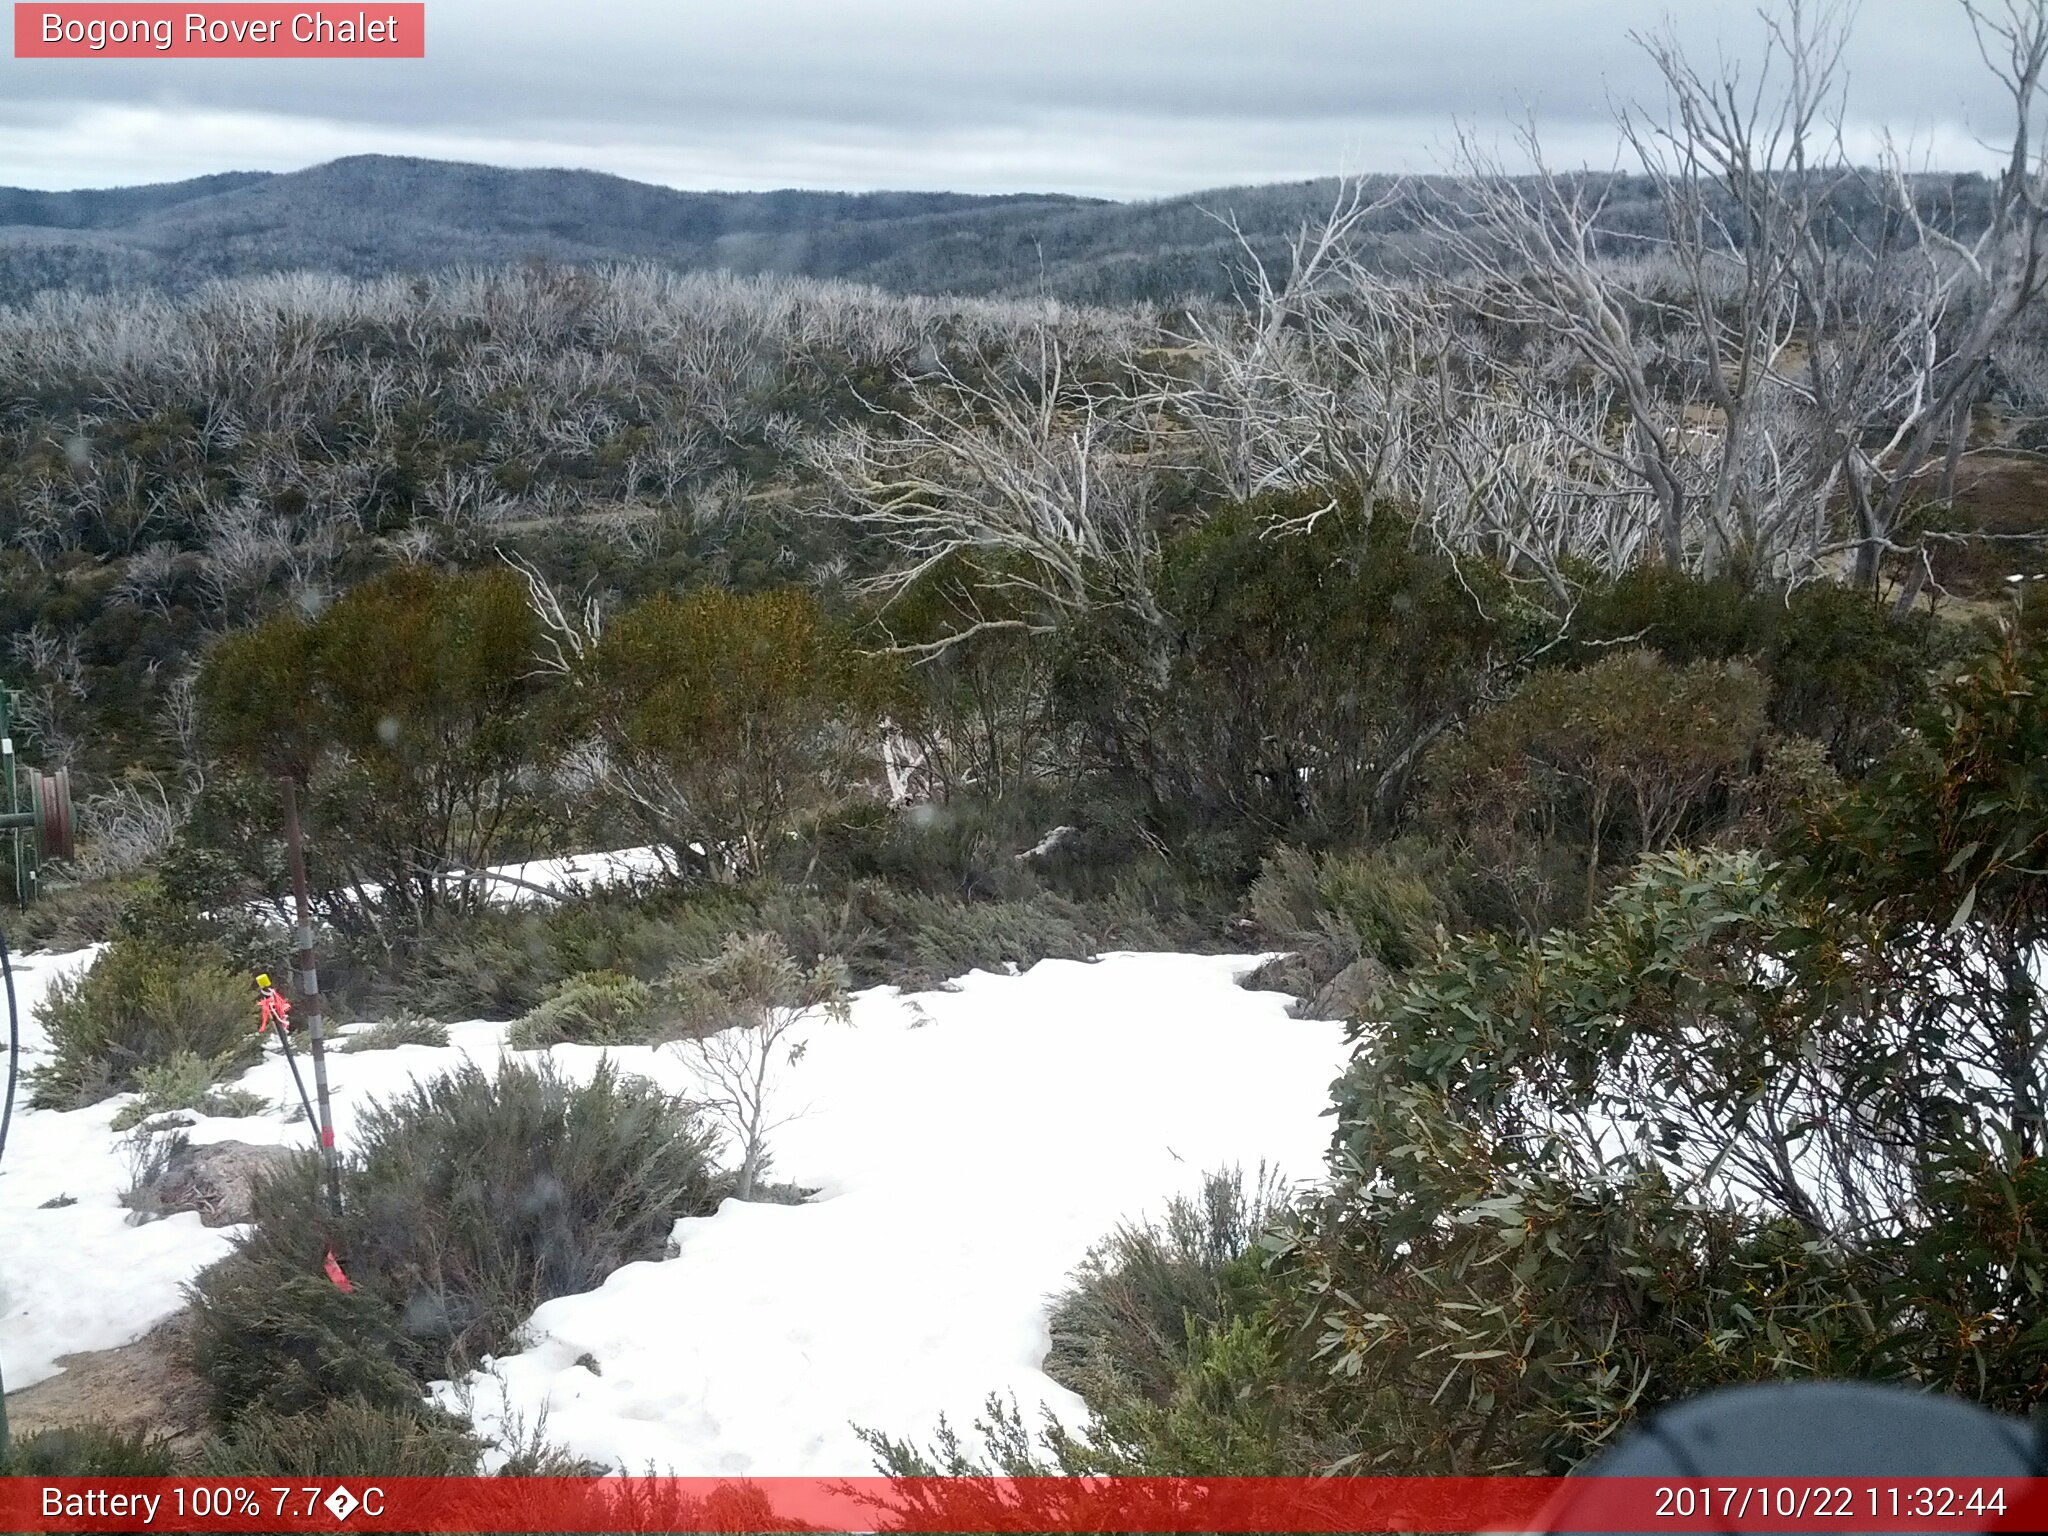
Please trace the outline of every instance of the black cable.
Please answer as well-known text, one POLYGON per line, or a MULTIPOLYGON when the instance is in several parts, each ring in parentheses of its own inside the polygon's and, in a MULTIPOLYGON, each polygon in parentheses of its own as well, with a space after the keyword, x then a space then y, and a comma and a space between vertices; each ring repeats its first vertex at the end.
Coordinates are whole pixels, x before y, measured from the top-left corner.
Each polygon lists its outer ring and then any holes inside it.
POLYGON ((9 1019, 8 1066, 4 1099, 0 1099, 0 1158, 4 1155, 17 1087, 20 1055, 20 1033, 18 1012, 9 952, 4 932, 0 929, 0 978, 3 978, 9 1019))

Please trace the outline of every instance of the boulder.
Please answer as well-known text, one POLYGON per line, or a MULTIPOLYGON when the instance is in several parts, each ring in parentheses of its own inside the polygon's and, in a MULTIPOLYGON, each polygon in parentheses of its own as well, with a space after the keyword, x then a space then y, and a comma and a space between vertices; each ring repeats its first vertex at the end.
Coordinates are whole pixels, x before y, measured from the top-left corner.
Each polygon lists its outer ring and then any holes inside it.
POLYGON ((211 1227, 245 1223, 252 1219, 252 1195, 257 1184, 268 1172, 298 1154, 291 1148, 228 1141, 202 1145, 182 1145, 171 1153, 161 1174, 153 1182, 147 1207, 154 1216, 189 1210, 200 1214, 203 1224, 211 1227))
POLYGON ((1372 957, 1362 957, 1348 965, 1306 998, 1296 1009, 1296 1017, 1348 1021, 1365 1017, 1391 976, 1387 967, 1372 957))

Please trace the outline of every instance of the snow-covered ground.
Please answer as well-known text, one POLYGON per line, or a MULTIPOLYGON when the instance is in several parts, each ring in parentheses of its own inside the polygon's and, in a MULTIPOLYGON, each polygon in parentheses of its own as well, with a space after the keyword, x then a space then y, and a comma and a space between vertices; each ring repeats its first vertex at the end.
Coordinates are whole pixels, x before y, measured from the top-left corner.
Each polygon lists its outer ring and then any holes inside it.
MULTIPOLYGON (((590 892, 639 879, 656 879, 671 871, 661 850, 650 845, 535 859, 491 867, 477 880, 488 904, 514 906, 590 892)), ((294 920, 294 908, 288 893, 252 901, 251 909, 270 919, 288 924, 294 920)), ((362 888, 362 895, 373 898, 382 888, 374 881, 362 888)), ((459 872, 446 876, 451 883, 460 878, 459 872)))
MULTIPOLYGON (((28 1069, 47 1057, 34 1008, 53 980, 89 965, 94 950, 58 956, 40 955, 12 962, 23 1035, 23 1080, 0 1170, 0 1364, 10 1391, 55 1374, 59 1355, 113 1347, 132 1341, 178 1307, 180 1284, 227 1253, 231 1231, 204 1227, 195 1213, 141 1227, 129 1227, 118 1195, 130 1182, 124 1139, 109 1124, 131 1095, 65 1114, 26 1109, 28 1069)), ((0 1086, 4 1086, 4 1036, 0 1036, 0 1086)))
MULTIPOLYGON (((476 1416, 480 1429, 544 1421, 551 1441, 628 1469, 711 1475, 856 1475, 874 1470, 853 1424, 924 1438, 942 1411, 964 1426, 992 1391, 1078 1419, 1082 1405, 1041 1374, 1047 1301, 1091 1243, 1117 1224, 1196 1188, 1205 1169, 1266 1161, 1304 1178, 1320 1171, 1328 1085, 1345 1060, 1339 1025, 1288 1018, 1285 998, 1235 986, 1256 958, 1123 953, 1090 964, 1048 961, 1017 977, 972 973, 945 991, 905 996, 885 987, 857 996, 849 1025, 812 1024, 801 1061, 785 1072, 778 1109, 797 1116, 772 1135, 773 1177, 819 1191, 804 1206, 728 1203, 715 1215, 677 1224, 677 1258, 627 1266, 594 1292, 550 1301, 533 1316, 527 1348, 441 1393, 476 1416)), ((206 1229, 193 1214, 131 1228, 117 1199, 129 1176, 125 1139, 109 1127, 126 1096, 69 1113, 18 1109, 0 1177, 0 1353, 10 1389, 53 1375, 59 1355, 129 1342, 180 1306, 179 1285, 226 1253, 235 1229, 206 1229)), ((449 1045, 330 1055, 339 1135, 346 1146, 352 1108, 471 1057, 489 1063, 504 1049, 502 1023, 454 1024, 449 1045)), ((267 1116, 196 1121, 192 1141, 304 1142, 286 1065, 274 1054, 239 1080, 277 1105, 267 1116)), ((696 1083, 677 1049, 612 1051, 621 1066, 685 1092, 696 1083)), ((50 979, 88 959, 78 954, 19 963, 24 1022, 50 979)), ((551 1054, 580 1076, 601 1057, 596 1048, 560 1046, 551 1054)), ((30 1025, 30 1062, 42 1051, 30 1025)))

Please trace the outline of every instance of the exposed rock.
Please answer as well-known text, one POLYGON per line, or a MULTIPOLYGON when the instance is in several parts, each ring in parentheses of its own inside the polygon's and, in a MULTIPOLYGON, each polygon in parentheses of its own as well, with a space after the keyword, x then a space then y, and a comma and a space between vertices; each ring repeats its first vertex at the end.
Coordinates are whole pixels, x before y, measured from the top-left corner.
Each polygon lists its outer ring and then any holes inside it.
POLYGON ((1283 992, 1301 1000, 1313 994, 1319 985, 1308 960, 1299 952, 1289 950, 1265 961, 1241 979, 1240 985, 1248 990, 1283 992))
POLYGON ((197 1146, 181 1145, 168 1158, 162 1172, 152 1181, 143 1207, 153 1216, 195 1210, 207 1227, 237 1224, 252 1220, 252 1194, 259 1180, 296 1153, 290 1148, 228 1141, 197 1146))
POLYGON ((1280 954, 1247 974, 1239 983, 1247 989, 1286 992, 1298 999, 1290 1010, 1292 1016, 1305 1019, 1348 1020, 1364 1016, 1392 975, 1379 960, 1364 956, 1340 967, 1333 975, 1317 966, 1318 956, 1298 951, 1280 954))
POLYGON ((1387 967, 1372 957, 1363 957, 1353 962, 1306 998, 1295 1011, 1298 1018, 1349 1020, 1365 1016, 1380 991, 1391 978, 1387 967))
POLYGON ((208 1397, 206 1385, 191 1368, 185 1330, 187 1314, 179 1313, 128 1346, 60 1357, 61 1374, 5 1396, 10 1432, 17 1437, 52 1428, 96 1423, 124 1432, 168 1436, 174 1452, 192 1447, 205 1431, 208 1397))

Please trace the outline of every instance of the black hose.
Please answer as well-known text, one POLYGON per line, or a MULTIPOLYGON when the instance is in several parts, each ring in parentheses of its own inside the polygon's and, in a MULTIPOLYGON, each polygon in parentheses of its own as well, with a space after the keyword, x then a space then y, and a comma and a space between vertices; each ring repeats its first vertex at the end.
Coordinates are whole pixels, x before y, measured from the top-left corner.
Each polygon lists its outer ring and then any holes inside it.
POLYGON ((18 1012, 9 952, 4 932, 0 929, 0 976, 4 981, 9 1023, 7 1076, 4 1098, 0 1098, 0 1158, 4 1155, 17 1088, 20 1054, 20 1033, 18 1012))

